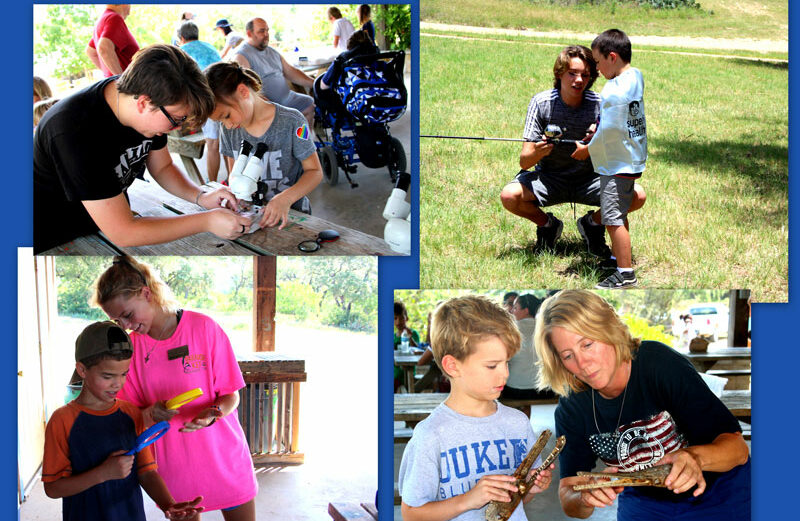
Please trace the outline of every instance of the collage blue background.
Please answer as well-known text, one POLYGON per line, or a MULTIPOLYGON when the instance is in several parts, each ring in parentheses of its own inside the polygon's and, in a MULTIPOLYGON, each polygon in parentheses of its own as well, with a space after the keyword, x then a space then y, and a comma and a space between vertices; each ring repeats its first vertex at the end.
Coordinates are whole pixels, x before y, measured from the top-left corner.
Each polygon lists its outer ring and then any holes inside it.
MULTIPOLYGON (((0 519, 15 519, 17 487, 17 388, 16 363, 17 339, 17 247, 32 245, 32 144, 29 123, 31 115, 30 100, 32 69, 32 3, 21 2, 6 5, 2 35, 3 66, 2 98, 6 125, 0 145, 4 157, 3 178, 5 189, 1 207, 3 239, 0 248, 0 283, 3 296, 0 300, 0 330, 6 331, 5 363, 0 364, 0 396, 4 396, 5 424, 0 430, 0 482, 0 519)), ((794 501, 800 494, 796 472, 800 465, 800 446, 796 443, 800 429, 800 347, 794 327, 800 327, 800 297, 787 304, 757 304, 752 307, 753 355, 752 359, 753 417, 753 520, 790 518, 797 516, 794 501)), ((419 124, 419 0, 411 0, 412 8, 412 131, 411 163, 414 180, 411 196, 415 234, 411 258, 379 258, 379 422, 379 493, 378 506, 381 521, 393 519, 393 490, 392 339, 392 306, 394 289, 418 288, 419 278, 418 204, 419 124)), ((790 182, 790 230, 798 223, 797 182, 790 182)), ((789 66, 789 121, 793 121, 793 95, 798 93, 796 67, 789 66)), ((795 33, 797 12, 790 3, 790 57, 797 49, 799 40, 791 37, 795 33)), ((798 238, 790 233, 790 284, 794 279, 798 238)), ((797 146, 790 145, 790 175, 797 170, 797 146)), ((756 102, 752 117, 759 117, 756 102)), ((345 450, 358 450, 352 447, 339 447, 345 450)), ((702 78, 698 78, 698 87, 702 88, 702 78)), ((293 3, 321 3, 301 1, 293 3)))

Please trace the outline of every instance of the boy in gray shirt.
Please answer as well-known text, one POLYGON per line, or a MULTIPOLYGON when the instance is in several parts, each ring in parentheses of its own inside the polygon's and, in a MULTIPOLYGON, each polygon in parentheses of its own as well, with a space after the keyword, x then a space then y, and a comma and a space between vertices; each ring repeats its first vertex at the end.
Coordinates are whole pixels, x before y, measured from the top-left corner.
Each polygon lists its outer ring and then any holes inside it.
MULTIPOLYGON (((510 502, 510 492, 517 491, 512 474, 522 461, 535 440, 529 419, 521 412, 496 402, 508 377, 508 361, 519 349, 521 338, 512 316, 496 304, 483 297, 465 296, 446 301, 435 309, 431 324, 431 345, 436 362, 451 382, 451 395, 424 420, 417 425, 401 461, 398 486, 402 497, 401 510, 404 521, 484 520, 486 505, 493 500, 510 502)), ((549 486, 551 475, 549 468, 541 473, 522 501, 526 503, 549 486)), ((521 503, 511 515, 511 521, 527 521, 521 503)), ((538 458, 533 467, 542 464, 538 458)))

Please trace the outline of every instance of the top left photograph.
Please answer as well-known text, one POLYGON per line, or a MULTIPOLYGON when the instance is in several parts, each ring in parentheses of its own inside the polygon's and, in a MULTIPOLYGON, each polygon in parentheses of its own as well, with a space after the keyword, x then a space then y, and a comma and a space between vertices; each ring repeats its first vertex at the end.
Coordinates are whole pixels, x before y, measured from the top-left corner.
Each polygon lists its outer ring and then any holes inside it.
POLYGON ((33 5, 33 248, 36 255, 411 255, 411 114, 416 95, 411 89, 411 5, 135 5, 57 5, 33 5))

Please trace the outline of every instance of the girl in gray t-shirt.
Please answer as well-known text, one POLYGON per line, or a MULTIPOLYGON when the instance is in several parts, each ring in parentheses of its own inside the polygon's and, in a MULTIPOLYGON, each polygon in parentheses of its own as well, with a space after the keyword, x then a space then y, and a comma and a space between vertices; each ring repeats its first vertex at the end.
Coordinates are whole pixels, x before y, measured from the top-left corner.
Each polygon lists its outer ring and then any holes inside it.
POLYGON ((221 123, 220 141, 222 154, 227 158, 236 158, 243 138, 255 145, 262 142, 268 145, 268 150, 263 159, 261 181, 269 187, 266 197, 269 202, 259 223, 261 227, 279 225, 281 229, 287 224, 289 208, 311 214, 310 204, 306 195, 318 185, 322 178, 322 171, 309 128, 305 119, 299 111, 269 102, 260 95, 261 81, 256 73, 233 62, 218 62, 204 70, 211 89, 214 93, 216 105, 211 115, 212 119, 221 123))

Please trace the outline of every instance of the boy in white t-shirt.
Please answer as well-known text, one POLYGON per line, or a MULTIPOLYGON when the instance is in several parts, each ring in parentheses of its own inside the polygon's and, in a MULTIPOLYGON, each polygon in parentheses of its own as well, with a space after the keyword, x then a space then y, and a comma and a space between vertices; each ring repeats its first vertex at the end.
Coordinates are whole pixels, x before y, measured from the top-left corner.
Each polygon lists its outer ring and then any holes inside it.
POLYGON ((594 169, 601 177, 601 206, 602 224, 606 226, 612 242, 612 250, 617 266, 617 270, 596 286, 600 289, 615 289, 636 285, 637 281, 632 266, 630 237, 627 216, 634 194, 634 184, 644 171, 647 154, 646 126, 643 101, 644 83, 641 72, 630 65, 631 57, 631 44, 627 35, 620 30, 610 29, 600 34, 592 43, 592 53, 601 74, 608 80, 601 93, 601 107, 597 129, 588 147, 594 169))

